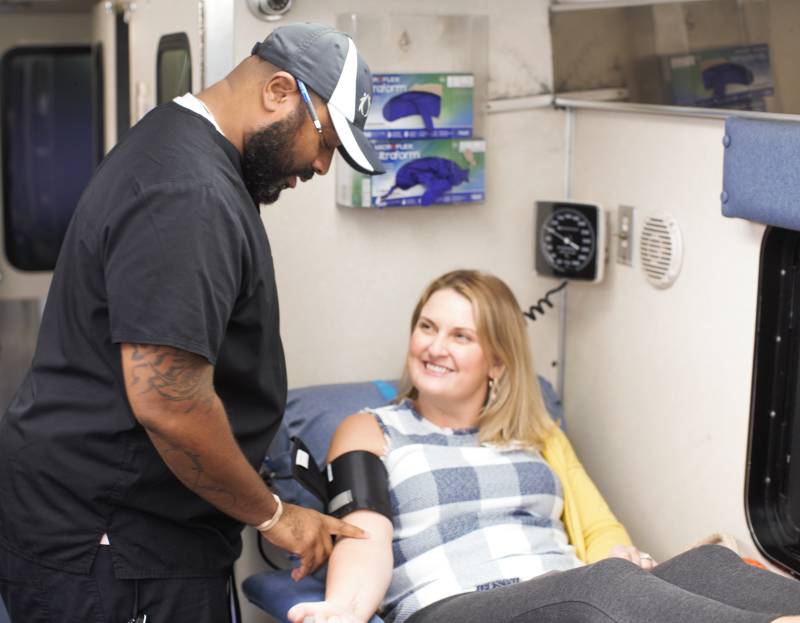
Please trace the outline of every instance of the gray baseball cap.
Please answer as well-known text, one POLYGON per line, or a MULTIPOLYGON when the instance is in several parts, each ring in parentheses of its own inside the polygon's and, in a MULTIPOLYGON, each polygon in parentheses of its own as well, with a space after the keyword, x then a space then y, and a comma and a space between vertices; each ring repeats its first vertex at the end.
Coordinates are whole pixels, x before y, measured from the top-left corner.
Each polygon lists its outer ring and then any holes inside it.
POLYGON ((341 143, 339 151, 350 166, 362 173, 373 175, 385 172, 376 152, 363 130, 372 102, 372 78, 368 67, 350 37, 328 26, 310 23, 296 23, 278 27, 262 42, 255 44, 252 53, 301 80, 325 101, 334 127, 341 143))

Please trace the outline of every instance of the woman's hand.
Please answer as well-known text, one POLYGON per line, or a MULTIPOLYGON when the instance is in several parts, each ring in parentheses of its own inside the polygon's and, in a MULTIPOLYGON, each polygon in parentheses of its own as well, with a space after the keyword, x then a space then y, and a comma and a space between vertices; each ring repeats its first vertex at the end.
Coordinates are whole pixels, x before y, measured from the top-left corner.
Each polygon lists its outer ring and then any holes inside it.
POLYGON ((322 601, 320 602, 307 602, 298 604, 294 606, 288 611, 287 616, 292 623, 365 623, 354 615, 338 605, 328 601, 322 601))
POLYGON ((614 557, 626 559, 643 569, 648 571, 653 569, 657 564, 649 554, 642 552, 633 546, 621 545, 615 545, 610 551, 608 557, 614 557))

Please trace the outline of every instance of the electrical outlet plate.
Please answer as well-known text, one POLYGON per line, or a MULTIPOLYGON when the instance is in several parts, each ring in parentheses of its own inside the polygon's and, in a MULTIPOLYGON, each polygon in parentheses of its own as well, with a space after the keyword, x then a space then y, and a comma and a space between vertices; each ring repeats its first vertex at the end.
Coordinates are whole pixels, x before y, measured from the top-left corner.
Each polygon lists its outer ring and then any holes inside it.
POLYGON ((618 209, 617 228, 616 236, 617 240, 616 257, 617 263, 623 264, 629 266, 633 266, 634 230, 634 207, 628 206, 620 205, 618 209))

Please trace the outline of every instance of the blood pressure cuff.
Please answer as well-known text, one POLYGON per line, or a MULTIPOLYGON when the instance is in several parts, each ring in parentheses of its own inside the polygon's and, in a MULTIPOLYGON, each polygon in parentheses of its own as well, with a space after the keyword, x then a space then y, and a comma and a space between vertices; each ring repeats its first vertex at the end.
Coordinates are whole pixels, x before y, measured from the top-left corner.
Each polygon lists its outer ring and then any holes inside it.
POLYGON ((422 205, 430 205, 455 186, 469 180, 469 169, 463 169, 450 159, 437 157, 424 157, 404 164, 396 173, 394 186, 383 196, 383 200, 388 199, 395 189, 407 190, 417 185, 423 185, 426 189, 421 199, 422 205))
POLYGON ((408 91, 392 97, 383 107, 383 116, 388 121, 393 121, 404 117, 416 115, 421 116, 426 130, 433 130, 432 117, 439 117, 441 110, 441 97, 433 93, 422 91, 408 91))
POLYGON ((307 490, 321 500, 328 514, 340 518, 356 510, 369 510, 379 513, 392 520, 387 471, 381 459, 371 452, 363 451, 352 451, 344 454, 333 461, 324 469, 319 468, 305 444, 298 438, 294 436, 292 453, 293 461, 292 476, 307 490))

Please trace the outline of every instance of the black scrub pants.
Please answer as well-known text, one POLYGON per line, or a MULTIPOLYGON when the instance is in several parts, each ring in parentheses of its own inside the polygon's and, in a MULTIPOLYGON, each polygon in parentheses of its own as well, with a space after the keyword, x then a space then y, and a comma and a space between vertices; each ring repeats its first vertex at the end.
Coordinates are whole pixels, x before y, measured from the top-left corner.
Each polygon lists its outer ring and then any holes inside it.
POLYGON ((548 574, 528 581, 487 591, 457 595, 425 607, 408 619, 408 623, 438 623, 447 622, 472 623, 649 623, 767 623, 783 615, 800 615, 800 582, 746 564, 734 552, 719 546, 710 545, 696 548, 658 565, 653 571, 644 571, 632 563, 622 559, 609 559, 573 570, 548 574))
POLYGON ((137 614, 147 614, 147 623, 229 623, 228 577, 121 580, 114 578, 110 546, 100 546, 90 575, 82 575, 56 571, 33 564, 0 547, 0 595, 4 601, 12 623, 127 623, 137 614))

